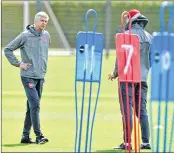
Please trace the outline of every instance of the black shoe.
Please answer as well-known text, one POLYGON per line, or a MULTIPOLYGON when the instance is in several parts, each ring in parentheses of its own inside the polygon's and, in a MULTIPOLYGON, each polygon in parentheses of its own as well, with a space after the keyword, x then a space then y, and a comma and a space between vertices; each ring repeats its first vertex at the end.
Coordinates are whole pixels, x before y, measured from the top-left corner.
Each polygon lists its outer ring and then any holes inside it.
POLYGON ((37 136, 36 139, 36 143, 39 144, 43 144, 49 141, 47 140, 49 139, 45 138, 42 134, 41 136, 37 136))
MULTIPOLYGON (((123 144, 119 144, 121 145, 117 147, 114 147, 114 149, 121 149, 125 150, 125 149, 129 150, 129 147, 124 144, 126 143, 121 143, 123 144)), ((132 151, 132 145, 130 143, 130 148, 132 151)))
POLYGON ((151 148, 150 144, 146 144, 145 146, 145 144, 141 144, 140 147, 140 149, 151 149, 151 148))
POLYGON ((33 142, 31 138, 28 137, 30 136, 23 136, 21 140, 21 143, 28 143, 31 144, 36 142, 33 142))

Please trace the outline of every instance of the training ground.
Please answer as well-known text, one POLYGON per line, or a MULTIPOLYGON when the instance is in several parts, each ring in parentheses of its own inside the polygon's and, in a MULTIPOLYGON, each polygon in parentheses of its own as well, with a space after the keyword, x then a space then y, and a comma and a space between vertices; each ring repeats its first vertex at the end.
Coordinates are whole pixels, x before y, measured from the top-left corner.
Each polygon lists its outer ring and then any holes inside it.
MULTIPOLYGON (((75 56, 49 56, 48 69, 44 85, 43 96, 41 100, 41 128, 44 134, 49 140, 48 144, 40 145, 33 144, 29 145, 20 144, 21 137, 26 108, 26 99, 22 84, 20 80, 19 69, 10 65, 4 55, 2 55, 2 152, 74 152, 75 123, 75 108, 74 89, 75 67, 75 56)), ((119 103, 118 101, 117 80, 113 81, 114 82, 108 80, 108 74, 113 71, 115 56, 114 51, 107 60, 105 56, 103 56, 103 61, 101 85, 97 111, 94 125, 92 151, 95 152, 105 152, 114 151, 112 148, 121 144, 122 142, 122 124, 119 103)), ((35 140, 35 136, 32 128, 31 133, 31 138, 35 140)), ((153 110, 154 116, 157 112, 156 106, 153 110)), ((82 85, 79 85, 79 97, 82 87, 82 85)), ((87 92, 85 98, 87 101, 88 96, 87 92)), ((86 115, 85 113, 84 122, 86 121, 86 115)), ((93 99, 95 99, 95 94, 93 94, 93 99)), ((163 133, 163 128, 159 130, 163 133)), ((148 107, 149 105, 149 97, 148 99, 148 107)), ((169 114, 170 112, 170 104, 169 106, 169 114)), ((85 124, 84 129, 87 128, 85 124)), ((157 130, 152 128, 155 132, 157 130)))

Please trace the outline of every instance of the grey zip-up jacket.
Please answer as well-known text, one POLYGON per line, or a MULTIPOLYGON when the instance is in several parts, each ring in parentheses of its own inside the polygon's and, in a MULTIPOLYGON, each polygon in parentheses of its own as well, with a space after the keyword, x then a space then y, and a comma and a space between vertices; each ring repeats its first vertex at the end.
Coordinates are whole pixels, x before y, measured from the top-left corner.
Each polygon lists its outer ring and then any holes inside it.
MULTIPOLYGON (((150 67, 150 45, 152 38, 152 36, 146 31, 144 29, 146 26, 148 22, 148 19, 144 16, 140 14, 139 16, 136 16, 136 18, 132 18, 132 24, 131 33, 133 34, 137 34, 139 36, 140 42, 140 52, 141 70, 141 81, 146 82, 147 80, 148 75, 150 67)), ((117 60, 115 63, 114 72, 114 76, 116 77, 118 76, 117 65, 117 60)), ((121 33, 120 25, 117 30, 118 33, 121 33)), ((127 23, 125 27, 126 30, 128 30, 128 24, 130 23, 127 23)), ((126 33, 130 32, 128 31, 124 32, 126 33)))
POLYGON ((18 67, 20 64, 19 60, 16 57, 13 52, 14 51, 20 48, 21 58, 22 62, 26 63, 30 63, 33 64, 27 68, 29 69, 25 70, 21 69, 20 71, 20 75, 26 77, 38 79, 41 79, 45 77, 46 72, 47 68, 48 52, 48 48, 50 44, 50 36, 48 32, 44 30, 41 32, 36 31, 35 27, 32 25, 28 25, 27 28, 27 30, 23 32, 19 35, 5 47, 4 51, 5 55, 10 63, 15 66, 18 67))

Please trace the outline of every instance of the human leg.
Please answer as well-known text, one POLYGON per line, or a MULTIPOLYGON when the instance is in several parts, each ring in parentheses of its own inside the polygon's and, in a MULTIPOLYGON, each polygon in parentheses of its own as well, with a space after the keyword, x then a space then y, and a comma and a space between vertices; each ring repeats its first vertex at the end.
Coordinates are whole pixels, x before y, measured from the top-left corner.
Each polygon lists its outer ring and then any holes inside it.
MULTIPOLYGON (((140 120, 141 132, 142 140, 143 144, 148 144, 149 146, 147 149, 149 148, 150 149, 149 140, 150 138, 149 123, 147 109, 146 107, 147 103, 147 93, 148 87, 146 82, 142 82, 141 85, 141 104, 139 107, 139 100, 140 90, 139 92, 140 85, 138 84, 135 88, 135 99, 136 103, 135 101, 136 107, 136 115, 138 118, 138 112, 140 106, 140 120)), ((145 149, 143 145, 141 145, 141 149, 145 149)))

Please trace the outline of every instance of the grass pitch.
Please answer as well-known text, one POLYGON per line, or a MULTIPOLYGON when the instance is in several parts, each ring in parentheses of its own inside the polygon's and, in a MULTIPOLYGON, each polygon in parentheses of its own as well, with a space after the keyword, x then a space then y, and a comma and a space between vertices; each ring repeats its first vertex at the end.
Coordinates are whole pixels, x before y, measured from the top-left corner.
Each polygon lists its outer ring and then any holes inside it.
MULTIPOLYGON (((75 110, 74 89, 75 67, 75 56, 62 57, 58 56, 54 57, 49 57, 48 66, 48 71, 45 80, 43 95, 41 101, 41 128, 44 135, 49 138, 49 143, 42 145, 38 145, 34 144, 30 145, 26 145, 20 144, 20 142, 25 114, 26 106, 26 98, 20 78, 19 69, 10 65, 5 57, 2 55, 2 152, 74 152, 75 123, 75 110)), ((108 81, 108 74, 113 70, 115 57, 114 55, 107 59, 103 56, 103 61, 102 76, 101 87, 96 115, 93 132, 93 137, 92 152, 114 152, 113 147, 122 143, 122 125, 119 102, 118 101, 117 80, 113 81, 108 81)), ((35 136, 32 128, 31 133, 31 138, 35 140, 35 136)), ((88 97, 88 93, 86 93, 85 100, 88 97)), ((81 91, 79 88, 79 95, 81 91)), ((84 116, 84 123, 86 120, 84 116)), ((93 98, 94 100, 95 94, 93 98)))

